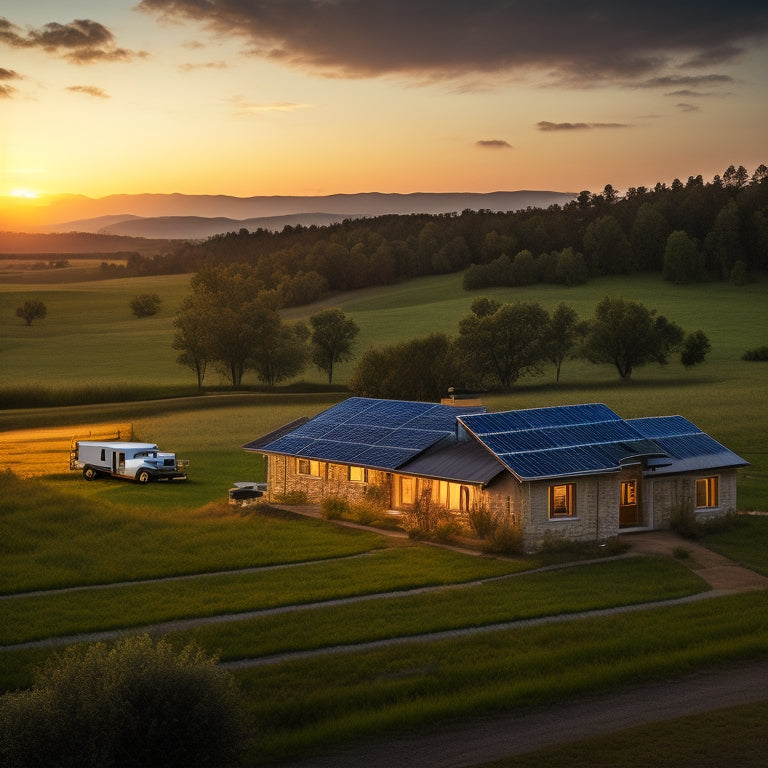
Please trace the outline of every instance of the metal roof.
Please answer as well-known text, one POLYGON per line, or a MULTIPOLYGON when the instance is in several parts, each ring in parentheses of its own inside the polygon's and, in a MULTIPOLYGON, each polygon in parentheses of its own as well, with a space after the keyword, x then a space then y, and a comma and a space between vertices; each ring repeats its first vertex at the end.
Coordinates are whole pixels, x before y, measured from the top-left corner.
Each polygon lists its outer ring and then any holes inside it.
POLYGON ((413 401, 400 401, 352 397, 326 410, 292 430, 277 435, 272 439, 259 439, 243 447, 265 453, 287 454, 300 457, 387 470, 394 470, 445 438, 455 436, 457 427, 456 416, 484 412, 484 407, 461 407, 413 401))

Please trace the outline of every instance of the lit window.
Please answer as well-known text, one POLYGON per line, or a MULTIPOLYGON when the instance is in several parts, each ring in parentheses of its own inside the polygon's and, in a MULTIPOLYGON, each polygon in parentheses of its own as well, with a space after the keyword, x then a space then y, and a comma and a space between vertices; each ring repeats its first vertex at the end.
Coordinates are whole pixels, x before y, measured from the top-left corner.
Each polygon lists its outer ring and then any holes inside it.
POLYGON ((359 482, 364 483, 368 481, 367 468, 360 467, 356 466, 348 466, 349 473, 348 478, 350 482, 359 482))
POLYGON ((718 507, 718 477, 714 477, 700 478, 696 480, 696 508, 713 507, 718 507))
POLYGON ((575 484, 564 484, 562 485, 554 485, 549 487, 549 514, 550 518, 554 518, 571 517, 575 515, 575 484))
POLYGON ((320 463, 314 460, 299 458, 297 461, 297 474, 306 475, 316 477, 320 477, 320 463))

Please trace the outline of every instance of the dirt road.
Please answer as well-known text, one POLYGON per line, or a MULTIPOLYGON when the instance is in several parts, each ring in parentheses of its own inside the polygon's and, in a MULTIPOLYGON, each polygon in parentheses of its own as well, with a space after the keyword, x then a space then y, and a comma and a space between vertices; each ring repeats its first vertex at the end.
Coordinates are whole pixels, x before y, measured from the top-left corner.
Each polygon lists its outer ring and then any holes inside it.
POLYGON ((536 707, 493 716, 468 720, 432 729, 369 742, 281 767, 282 768, 466 768, 555 745, 615 732, 636 726, 768 699, 768 661, 746 664, 670 680, 636 685, 618 692, 575 699, 564 704, 536 707))

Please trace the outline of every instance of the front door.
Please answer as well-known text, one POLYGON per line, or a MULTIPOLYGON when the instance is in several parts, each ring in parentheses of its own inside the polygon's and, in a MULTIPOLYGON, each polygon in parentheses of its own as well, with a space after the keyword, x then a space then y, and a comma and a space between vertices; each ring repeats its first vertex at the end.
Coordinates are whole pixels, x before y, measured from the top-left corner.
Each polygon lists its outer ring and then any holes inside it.
POLYGON ((629 527, 640 525, 639 483, 637 479, 628 479, 621 482, 621 497, 619 515, 619 527, 629 527))

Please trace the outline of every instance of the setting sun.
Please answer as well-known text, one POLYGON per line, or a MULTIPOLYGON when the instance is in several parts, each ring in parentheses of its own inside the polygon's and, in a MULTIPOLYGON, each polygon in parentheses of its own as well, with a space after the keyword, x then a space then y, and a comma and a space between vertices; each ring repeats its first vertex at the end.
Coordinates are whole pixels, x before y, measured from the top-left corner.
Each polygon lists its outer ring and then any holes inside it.
POLYGON ((16 198, 29 199, 35 199, 39 196, 37 192, 26 188, 19 188, 11 190, 11 196, 16 198))

